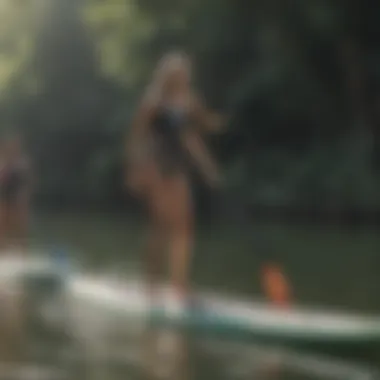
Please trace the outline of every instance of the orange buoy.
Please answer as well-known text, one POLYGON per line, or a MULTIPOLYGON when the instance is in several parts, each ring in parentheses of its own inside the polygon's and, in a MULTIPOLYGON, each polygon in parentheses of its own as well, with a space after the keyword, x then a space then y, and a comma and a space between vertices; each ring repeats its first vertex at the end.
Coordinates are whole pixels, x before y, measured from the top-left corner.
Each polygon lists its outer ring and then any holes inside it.
POLYGON ((266 296, 276 305, 280 307, 288 307, 290 303, 291 298, 290 289, 289 285, 284 275, 279 266, 272 264, 268 264, 264 266, 262 273, 262 283, 266 296))

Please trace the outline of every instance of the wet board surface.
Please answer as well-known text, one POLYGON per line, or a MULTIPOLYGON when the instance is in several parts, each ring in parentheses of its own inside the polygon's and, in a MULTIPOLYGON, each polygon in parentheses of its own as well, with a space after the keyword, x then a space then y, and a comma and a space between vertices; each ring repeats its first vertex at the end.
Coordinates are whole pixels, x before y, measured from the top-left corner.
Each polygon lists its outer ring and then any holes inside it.
POLYGON ((239 301, 218 295, 200 292, 196 296, 196 306, 178 315, 169 312, 172 308, 170 304, 172 290, 166 286, 162 286, 162 295, 160 305, 152 310, 144 292, 143 284, 137 280, 115 284, 110 284, 97 279, 82 277, 72 279, 69 285, 68 291, 76 301, 83 305, 87 303, 100 312, 102 308, 110 313, 140 318, 149 317, 152 322, 184 326, 207 333, 207 331, 228 335, 239 334, 244 334, 258 337, 320 343, 380 343, 380 319, 357 315, 352 315, 295 309, 280 309, 266 304, 247 301, 239 301))
MULTIPOLYGON (((0 261, 0 282, 5 290, 20 291, 20 279, 30 278, 29 285, 25 289, 27 293, 32 287, 32 281, 50 284, 55 278, 63 282, 62 290, 65 300, 65 312, 74 325, 82 317, 82 322, 87 321, 87 327, 93 326, 93 330, 97 330, 102 324, 108 328, 112 327, 113 323, 126 324, 133 320, 141 324, 151 322, 155 324, 185 327, 196 333, 225 336, 231 338, 236 337, 240 339, 257 339, 294 344, 323 345, 340 345, 367 346, 380 344, 380 318, 293 308, 289 309, 280 309, 268 304, 234 298, 207 292, 198 292, 195 296, 195 306, 181 313, 171 313, 172 288, 164 285, 158 291, 161 295, 158 307, 152 308, 146 296, 143 283, 137 279, 133 280, 112 280, 100 277, 90 276, 75 271, 62 275, 55 263, 40 257, 4 257, 0 261)), ((55 302, 58 297, 52 297, 50 301, 55 302)))

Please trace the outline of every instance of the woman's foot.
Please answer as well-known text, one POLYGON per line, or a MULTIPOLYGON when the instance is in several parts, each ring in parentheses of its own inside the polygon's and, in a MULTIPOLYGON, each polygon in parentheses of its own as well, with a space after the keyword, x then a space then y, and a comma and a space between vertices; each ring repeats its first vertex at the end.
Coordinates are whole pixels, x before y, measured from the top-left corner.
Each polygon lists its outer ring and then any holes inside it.
POLYGON ((170 316, 176 318, 181 317, 186 313, 187 307, 187 300, 186 298, 182 296, 174 295, 175 296, 170 296, 167 303, 166 304, 166 309, 169 315, 170 316))
POLYGON ((183 318, 186 314, 194 312, 202 308, 202 306, 197 298, 193 294, 189 294, 186 292, 172 291, 164 292, 160 292, 156 291, 148 293, 148 306, 151 315, 156 313, 160 314, 164 313, 167 317, 176 319, 179 318, 183 318))
POLYGON ((190 313, 191 314, 198 311, 202 309, 202 305, 198 298, 192 294, 187 294, 175 293, 168 296, 167 308, 170 314, 174 317, 182 317, 190 313))

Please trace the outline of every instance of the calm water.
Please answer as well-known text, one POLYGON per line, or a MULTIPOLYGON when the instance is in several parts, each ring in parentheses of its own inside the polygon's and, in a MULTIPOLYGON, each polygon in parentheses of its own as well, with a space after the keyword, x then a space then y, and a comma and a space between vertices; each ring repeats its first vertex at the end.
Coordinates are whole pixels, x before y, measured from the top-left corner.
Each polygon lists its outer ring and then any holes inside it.
MULTIPOLYGON (((380 299, 377 293, 380 284, 379 271, 380 258, 378 252, 380 237, 374 229, 341 230, 337 228, 293 227, 278 225, 222 225, 214 226, 204 225, 198 228, 194 262, 194 284, 215 290, 258 297, 263 297, 258 278, 260 266, 264 260, 275 259, 281 262, 292 284, 296 302, 305 305, 315 305, 346 310, 358 310, 371 313, 380 312, 380 299)), ((66 247, 84 263, 89 270, 117 274, 139 271, 140 264, 139 255, 144 243, 144 228, 137 222, 110 215, 52 215, 36 217, 34 221, 33 238, 34 244, 52 248, 66 247)), ((330 377, 322 370, 318 373, 310 367, 302 370, 289 359, 279 359, 277 355, 258 348, 252 353, 252 347, 233 347, 224 343, 200 342, 176 335, 181 342, 182 360, 177 360, 182 366, 177 369, 176 379, 236 379, 266 378, 283 380, 340 378, 330 377)), ((100 379, 137 379, 136 362, 133 358, 139 345, 131 342, 129 349, 133 351, 128 368, 121 368, 109 364, 107 372, 101 375, 102 370, 95 370, 100 379)), ((94 374, 87 374, 87 378, 94 379, 94 374)), ((162 362, 169 359, 158 358, 162 362)))
MULTIPOLYGON (((226 225, 214 227, 205 225, 198 227, 193 266, 194 270, 193 277, 195 283, 214 289, 247 294, 259 298, 262 294, 258 279, 260 265, 269 258, 274 259, 281 263, 293 286, 296 301, 300 303, 373 312, 380 312, 380 299, 377 291, 380 287, 379 269, 380 265, 380 236, 378 231, 369 229, 343 230, 331 227, 311 227, 275 225, 226 225)), ((140 267, 140 253, 144 246, 145 232, 144 224, 110 215, 101 215, 73 216, 61 215, 36 217, 34 222, 33 237, 37 244, 54 247, 66 247, 83 258, 89 268, 112 271, 121 271, 140 267)))

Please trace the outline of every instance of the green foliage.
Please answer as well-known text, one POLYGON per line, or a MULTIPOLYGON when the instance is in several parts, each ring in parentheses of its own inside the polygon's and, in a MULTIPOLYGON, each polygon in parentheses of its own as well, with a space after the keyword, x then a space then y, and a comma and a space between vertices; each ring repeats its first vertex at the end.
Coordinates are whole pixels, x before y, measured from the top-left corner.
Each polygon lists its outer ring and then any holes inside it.
POLYGON ((147 66, 139 53, 139 49, 155 31, 155 25, 154 20, 142 13, 137 4, 137 1, 113 0, 106 1, 86 0, 83 10, 84 20, 89 29, 97 48, 99 63, 105 76, 115 80, 128 86, 133 86, 138 85, 143 77, 147 72, 147 66))
POLYGON ((380 208, 380 180, 374 161, 380 145, 374 143, 378 96, 380 51, 378 47, 380 6, 367 1, 269 0, 265 2, 234 0, 164 0, 76 0, 26 1, 4 0, 0 15, 0 107, 3 125, 15 125, 25 131, 41 178, 39 192, 42 199, 61 204, 116 203, 123 192, 121 175, 123 140, 137 101, 158 57, 167 50, 180 47, 192 53, 195 69, 195 81, 210 105, 231 114, 230 131, 221 139, 218 154, 225 167, 226 187, 253 204, 317 208, 380 208))

